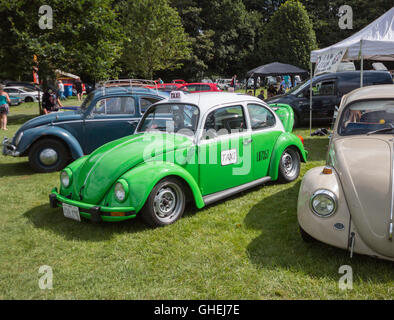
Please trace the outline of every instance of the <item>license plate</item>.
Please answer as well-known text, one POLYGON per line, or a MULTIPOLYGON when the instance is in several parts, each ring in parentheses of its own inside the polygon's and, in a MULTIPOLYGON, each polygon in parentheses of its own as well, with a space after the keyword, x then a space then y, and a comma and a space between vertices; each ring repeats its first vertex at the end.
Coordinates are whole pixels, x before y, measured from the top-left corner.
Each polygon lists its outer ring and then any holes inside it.
POLYGON ((80 222, 81 220, 79 210, 79 208, 75 206, 69 205, 65 203, 62 204, 64 216, 66 217, 80 222))

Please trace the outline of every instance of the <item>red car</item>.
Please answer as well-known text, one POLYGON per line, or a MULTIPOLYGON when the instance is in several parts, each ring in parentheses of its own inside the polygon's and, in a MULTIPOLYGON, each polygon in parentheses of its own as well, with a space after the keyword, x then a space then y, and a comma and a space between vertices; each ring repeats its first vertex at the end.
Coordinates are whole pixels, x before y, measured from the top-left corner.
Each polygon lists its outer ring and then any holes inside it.
POLYGON ((177 80, 173 80, 172 83, 180 84, 183 85, 181 84, 186 84, 186 81, 181 79, 175 79, 177 80))
POLYGON ((179 90, 181 90, 186 91, 191 93, 198 92, 218 92, 223 91, 219 89, 215 83, 189 83, 180 87, 179 90))
POLYGON ((170 92, 176 90, 178 90, 181 86, 182 88, 182 84, 174 83, 164 83, 162 84, 157 84, 157 86, 153 86, 153 85, 146 86, 146 88, 155 89, 157 88, 160 91, 170 92))

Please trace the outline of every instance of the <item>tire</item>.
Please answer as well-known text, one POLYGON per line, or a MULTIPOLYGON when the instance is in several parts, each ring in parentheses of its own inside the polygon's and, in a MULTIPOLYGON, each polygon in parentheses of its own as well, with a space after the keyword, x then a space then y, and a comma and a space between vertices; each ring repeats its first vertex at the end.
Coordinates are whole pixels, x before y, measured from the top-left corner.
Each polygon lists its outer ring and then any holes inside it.
POLYGON ((178 179, 171 177, 165 178, 158 183, 156 185, 151 192, 142 210, 141 217, 146 224, 151 227, 162 227, 173 223, 180 219, 184 212, 186 202, 185 191, 184 193, 185 187, 178 179))
POLYGON ((29 163, 33 170, 37 172, 43 173, 47 173, 61 170, 66 166, 70 159, 70 154, 68 149, 63 142, 52 138, 45 138, 37 141, 30 149, 28 155, 29 159, 29 163))
POLYGON ((289 147, 283 152, 280 159, 279 168, 279 181, 284 183, 288 183, 293 181, 297 179, 299 175, 300 171, 300 156, 298 152, 295 148, 289 147))
POLYGON ((303 229, 300 225, 299 228, 299 229, 301 237, 305 243, 306 242, 309 243, 316 242, 316 239, 311 236, 304 230, 303 229))
POLYGON ((24 101, 27 102, 33 102, 34 101, 33 98, 29 97, 26 97, 24 101))

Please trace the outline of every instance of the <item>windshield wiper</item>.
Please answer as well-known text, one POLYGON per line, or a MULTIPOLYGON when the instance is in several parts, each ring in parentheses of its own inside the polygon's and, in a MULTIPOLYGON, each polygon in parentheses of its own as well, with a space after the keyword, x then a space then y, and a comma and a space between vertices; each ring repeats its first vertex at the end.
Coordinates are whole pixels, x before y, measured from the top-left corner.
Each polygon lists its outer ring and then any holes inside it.
POLYGON ((390 123, 390 127, 388 127, 372 131, 368 132, 367 135, 375 134, 380 133, 382 133, 394 130, 394 125, 390 123))

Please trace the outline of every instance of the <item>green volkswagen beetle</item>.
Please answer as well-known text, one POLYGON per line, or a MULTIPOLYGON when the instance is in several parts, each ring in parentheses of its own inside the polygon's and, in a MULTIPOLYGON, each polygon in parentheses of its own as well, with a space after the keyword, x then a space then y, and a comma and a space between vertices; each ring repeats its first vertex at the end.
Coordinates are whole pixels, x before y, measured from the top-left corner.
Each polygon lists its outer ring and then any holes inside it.
POLYGON ((214 202, 269 181, 278 180, 289 183, 298 177, 300 170, 300 162, 305 162, 307 157, 301 138, 291 133, 294 121, 291 107, 284 105, 269 106, 261 100, 252 96, 233 93, 211 93, 189 94, 174 90, 168 98, 153 105, 146 111, 137 128, 135 134, 110 142, 95 150, 91 155, 77 159, 60 173, 60 190, 53 189, 50 195, 50 204, 53 208, 62 207, 64 216, 80 221, 82 216, 95 222, 104 221, 123 221, 140 215, 147 224, 154 227, 171 224, 182 216, 187 202, 193 202, 197 208, 202 208, 214 202))

